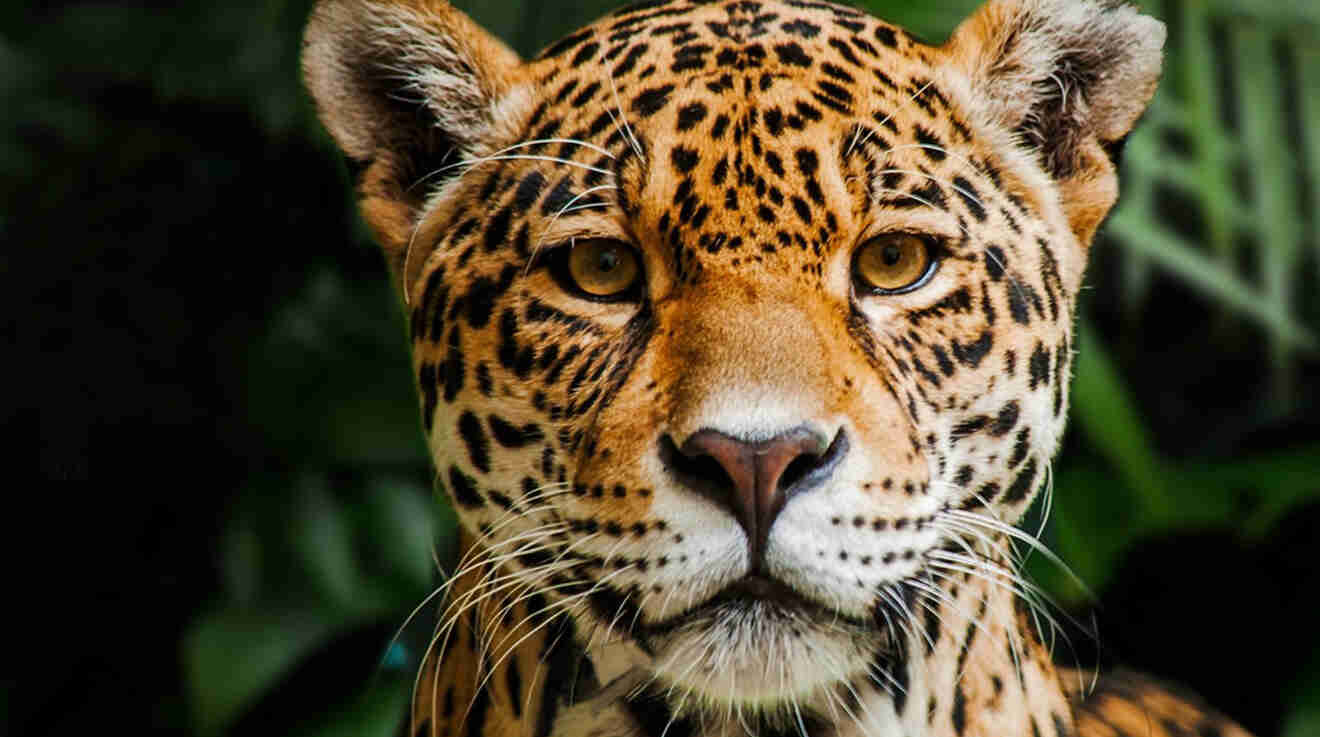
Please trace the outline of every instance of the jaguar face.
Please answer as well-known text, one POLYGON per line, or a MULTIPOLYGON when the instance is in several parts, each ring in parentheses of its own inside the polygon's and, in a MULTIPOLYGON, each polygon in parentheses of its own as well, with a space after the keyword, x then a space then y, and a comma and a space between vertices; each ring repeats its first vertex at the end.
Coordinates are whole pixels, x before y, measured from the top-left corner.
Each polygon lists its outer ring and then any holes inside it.
POLYGON ((363 165, 363 209, 388 253, 408 305, 423 419, 440 479, 455 504, 475 558, 494 564, 483 595, 500 601, 536 595, 543 609, 572 617, 592 653, 623 649, 675 697, 713 706, 773 705, 803 699, 861 674, 886 680, 913 640, 924 596, 982 561, 975 551, 1010 532, 1048 477, 1065 418, 1075 302, 1091 237, 1115 198, 1114 168, 1106 152, 1128 131, 1153 91, 1163 28, 1120 5, 994 1, 939 48, 853 9, 817 2, 651 2, 606 17, 525 63, 446 4, 344 2, 318 9, 323 34, 309 34, 308 80, 340 145, 363 165))

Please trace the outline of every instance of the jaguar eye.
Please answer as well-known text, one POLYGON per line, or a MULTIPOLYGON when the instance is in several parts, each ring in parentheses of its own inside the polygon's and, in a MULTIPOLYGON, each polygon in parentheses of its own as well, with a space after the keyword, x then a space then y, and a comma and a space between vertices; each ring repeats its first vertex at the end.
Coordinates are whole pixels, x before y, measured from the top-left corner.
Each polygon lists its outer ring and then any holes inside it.
POLYGON ((853 279, 858 290, 863 293, 877 295, 902 294, 916 289, 925 284, 934 273, 938 264, 933 244, 927 239, 916 235, 903 233, 893 233, 878 236, 867 241, 856 251, 853 261, 853 279))
POLYGON ((640 282, 641 266, 635 250, 627 244, 617 240, 598 238, 576 240, 568 247, 563 269, 566 279, 574 289, 589 298, 606 301, 625 299, 630 296, 640 282))

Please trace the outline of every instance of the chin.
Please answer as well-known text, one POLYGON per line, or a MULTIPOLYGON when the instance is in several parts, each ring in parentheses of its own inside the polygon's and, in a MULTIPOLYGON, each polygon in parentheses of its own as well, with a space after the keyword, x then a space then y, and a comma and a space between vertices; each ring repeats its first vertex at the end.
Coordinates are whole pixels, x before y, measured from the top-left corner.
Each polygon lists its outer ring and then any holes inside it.
POLYGON ((652 633, 654 677, 661 691, 676 713, 754 713, 766 716, 785 714, 845 682, 866 677, 876 661, 877 653, 888 647, 889 638, 871 624, 853 620, 809 602, 748 595, 735 589, 684 615, 680 619, 652 633))

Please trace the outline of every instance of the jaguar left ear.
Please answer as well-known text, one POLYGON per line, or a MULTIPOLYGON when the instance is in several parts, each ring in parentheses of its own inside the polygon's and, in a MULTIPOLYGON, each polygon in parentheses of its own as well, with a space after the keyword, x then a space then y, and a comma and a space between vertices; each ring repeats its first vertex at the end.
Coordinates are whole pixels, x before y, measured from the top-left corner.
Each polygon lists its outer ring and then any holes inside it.
POLYGON ((1066 216, 1083 246, 1087 246, 1117 197, 1117 184, 1112 154, 1131 130, 1152 99, 1161 72, 1165 27, 1160 21, 1142 14, 1122 0, 991 0, 959 27, 945 48, 953 66, 970 85, 967 96, 981 130, 1013 130, 1018 136, 1014 144, 1035 154, 1045 172, 1059 185, 1066 216))
POLYGON ((426 198, 437 182, 434 173, 465 158, 486 155, 515 140, 531 107, 531 86, 518 55, 444 0, 321 0, 314 10, 305 33, 302 60, 304 78, 324 125, 359 172, 360 207, 397 276, 401 274, 408 245, 426 198))

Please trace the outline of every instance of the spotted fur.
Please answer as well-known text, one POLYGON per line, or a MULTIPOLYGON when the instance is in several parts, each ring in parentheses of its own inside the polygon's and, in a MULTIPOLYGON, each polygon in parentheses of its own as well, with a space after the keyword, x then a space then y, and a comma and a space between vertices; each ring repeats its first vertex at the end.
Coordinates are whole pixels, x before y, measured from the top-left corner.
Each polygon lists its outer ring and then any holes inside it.
POLYGON ((1144 680, 1061 671, 1051 660, 1049 612, 1017 573, 1014 542, 1036 543, 1014 526, 1049 480, 1067 409, 1075 305, 1090 242, 1117 195, 1113 154, 1148 103, 1159 75, 1164 26, 1116 0, 992 0, 938 48, 857 10, 814 0, 654 0, 638 3, 571 34, 526 62, 442 0, 322 0, 308 29, 303 70, 327 127, 360 172, 361 209, 384 249, 409 312, 422 416, 439 477, 461 519, 463 556, 414 695, 414 735, 565 737, 1037 735, 1242 735, 1231 723, 1144 680), (823 439, 800 478, 782 489, 782 509, 757 542, 714 476, 687 476, 674 452, 709 431, 756 449, 794 432, 823 439), (634 298, 607 303, 583 298, 555 275, 555 255, 585 238, 615 239, 636 250, 645 275, 634 298), (881 296, 856 288, 851 259, 859 244, 886 233, 918 234, 938 252, 938 267, 919 288, 881 296), (731 587, 752 574, 779 587, 775 596, 731 587))

